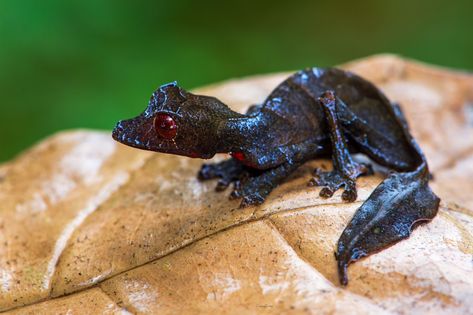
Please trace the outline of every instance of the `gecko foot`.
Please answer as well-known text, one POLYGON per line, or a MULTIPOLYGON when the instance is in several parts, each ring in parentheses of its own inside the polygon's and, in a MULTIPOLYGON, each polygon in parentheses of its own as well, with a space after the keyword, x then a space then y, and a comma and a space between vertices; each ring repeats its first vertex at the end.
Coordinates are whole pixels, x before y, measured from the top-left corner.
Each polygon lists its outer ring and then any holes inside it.
POLYGON ((232 182, 236 182, 242 180, 250 175, 248 170, 239 162, 232 158, 218 163, 210 164, 203 164, 198 174, 198 179, 202 181, 211 179, 220 178, 215 188, 216 191, 224 191, 232 182))
POLYGON ((319 194, 322 198, 330 198, 339 189, 343 187, 344 191, 342 194, 342 200, 349 202, 355 201, 357 197, 356 180, 359 176, 365 175, 369 175, 373 173, 371 166, 363 163, 355 163, 350 167, 349 172, 344 173, 338 170, 326 171, 319 169, 314 170, 314 177, 308 182, 309 186, 321 186, 323 187, 319 194))
POLYGON ((235 199, 242 198, 240 208, 242 208, 253 205, 258 205, 262 204, 265 200, 267 196, 273 188, 270 184, 264 182, 258 177, 249 177, 242 180, 235 182, 235 186, 234 189, 230 195, 230 199, 235 199))
POLYGON ((220 178, 215 188, 216 191, 223 191, 232 183, 234 184, 233 189, 229 197, 231 200, 235 199, 242 198, 240 208, 241 208, 253 205, 258 205, 263 203, 270 190, 266 192, 258 183, 256 170, 250 170, 234 159, 230 159, 214 164, 204 164, 201 168, 198 174, 198 178, 200 181, 220 178))
POLYGON ((253 173, 249 176, 236 182, 234 189, 230 196, 230 199, 242 198, 240 206, 241 208, 249 206, 262 204, 273 189, 277 186, 298 167, 302 164, 302 161, 291 163, 285 163, 274 168, 262 171, 258 173, 253 173))
POLYGON ((240 208, 249 206, 262 204, 273 189, 278 185, 298 167, 304 162, 302 160, 290 163, 285 163, 271 169, 263 170, 253 169, 245 166, 233 158, 214 164, 204 164, 198 174, 199 180, 206 180, 216 178, 220 178, 216 188, 217 191, 223 191, 232 183, 234 183, 233 190, 228 198, 233 199, 242 198, 240 208))

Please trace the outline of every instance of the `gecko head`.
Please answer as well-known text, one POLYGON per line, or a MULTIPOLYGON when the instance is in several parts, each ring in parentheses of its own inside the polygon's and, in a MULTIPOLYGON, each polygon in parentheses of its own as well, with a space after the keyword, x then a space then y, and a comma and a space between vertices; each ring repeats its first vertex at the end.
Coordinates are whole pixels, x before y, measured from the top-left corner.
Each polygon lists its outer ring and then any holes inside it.
POLYGON ((217 151, 217 136, 219 125, 224 119, 233 113, 227 106, 215 98, 206 96, 195 95, 186 91, 173 82, 161 86, 153 93, 145 111, 135 118, 119 121, 115 127, 112 135, 115 140, 123 144, 141 149, 186 156, 197 158, 211 158, 217 151))

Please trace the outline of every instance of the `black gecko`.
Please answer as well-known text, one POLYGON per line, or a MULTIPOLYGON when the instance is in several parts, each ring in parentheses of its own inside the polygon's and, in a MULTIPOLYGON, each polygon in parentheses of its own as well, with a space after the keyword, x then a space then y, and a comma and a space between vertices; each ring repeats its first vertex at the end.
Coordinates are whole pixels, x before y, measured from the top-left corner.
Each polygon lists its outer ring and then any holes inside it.
POLYGON ((390 102, 373 84, 352 73, 334 68, 310 68, 296 73, 277 86, 262 105, 252 105, 246 114, 237 113, 214 97, 195 95, 182 89, 175 83, 163 85, 154 92, 146 110, 136 118, 120 121, 113 131, 114 140, 137 148, 197 158, 209 159, 217 153, 229 153, 233 158, 214 164, 204 164, 197 177, 202 180, 220 178, 215 190, 222 191, 234 182, 231 198, 242 198, 241 207, 261 204, 274 188, 306 161, 317 158, 331 156, 334 170, 328 172, 317 170, 309 185, 322 186, 320 197, 329 198, 340 188, 344 188, 342 199, 351 202, 357 199, 356 178, 371 173, 371 166, 356 162, 351 155, 355 153, 363 153, 378 164, 395 171, 383 181, 357 211, 339 239, 336 252, 340 282, 347 285, 347 268, 348 264, 391 245, 409 236, 412 229, 421 222, 431 220, 438 211, 439 199, 428 186, 430 175, 425 158, 416 142, 409 133, 407 123, 399 106, 390 102))

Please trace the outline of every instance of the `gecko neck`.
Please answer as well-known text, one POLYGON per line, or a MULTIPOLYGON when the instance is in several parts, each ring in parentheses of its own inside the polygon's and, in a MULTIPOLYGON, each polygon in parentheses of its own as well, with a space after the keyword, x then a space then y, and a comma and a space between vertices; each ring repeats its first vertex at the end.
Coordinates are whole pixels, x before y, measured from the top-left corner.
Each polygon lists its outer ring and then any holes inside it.
POLYGON ((246 148, 251 147, 254 142, 254 138, 256 137, 256 132, 260 126, 260 119, 256 116, 246 116, 242 115, 241 117, 229 118, 223 121, 219 129, 218 137, 219 147, 218 153, 230 153, 241 152, 246 148))

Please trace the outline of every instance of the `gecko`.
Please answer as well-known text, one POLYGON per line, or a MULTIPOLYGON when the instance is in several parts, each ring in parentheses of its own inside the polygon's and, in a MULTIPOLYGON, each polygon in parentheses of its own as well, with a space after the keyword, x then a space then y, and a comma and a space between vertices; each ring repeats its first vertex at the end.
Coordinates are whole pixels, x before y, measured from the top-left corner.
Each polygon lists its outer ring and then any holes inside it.
POLYGON ((228 153, 230 158, 214 164, 203 164, 197 175, 200 180, 218 179, 215 190, 220 192, 232 186, 230 199, 241 199, 240 207, 261 205, 274 188, 283 183, 286 178, 307 161, 322 158, 332 158, 333 170, 316 169, 307 186, 320 186, 320 198, 330 198, 338 189, 343 189, 341 197, 346 203, 357 200, 357 177, 373 174, 371 164, 359 162, 352 156, 360 153, 390 172, 355 212, 336 244, 335 255, 340 283, 346 286, 348 282, 347 266, 361 258, 377 252, 408 237, 415 227, 434 218, 438 210, 440 199, 433 193, 428 184, 431 177, 426 159, 419 146, 410 133, 407 121, 399 104, 392 102, 371 82, 351 72, 336 68, 314 68, 298 71, 279 84, 261 104, 251 105, 245 113, 236 112, 215 97, 190 93, 174 82, 160 86, 153 94, 145 110, 135 118, 119 121, 112 132, 113 138, 123 144, 141 149, 208 160, 218 153, 228 153))

